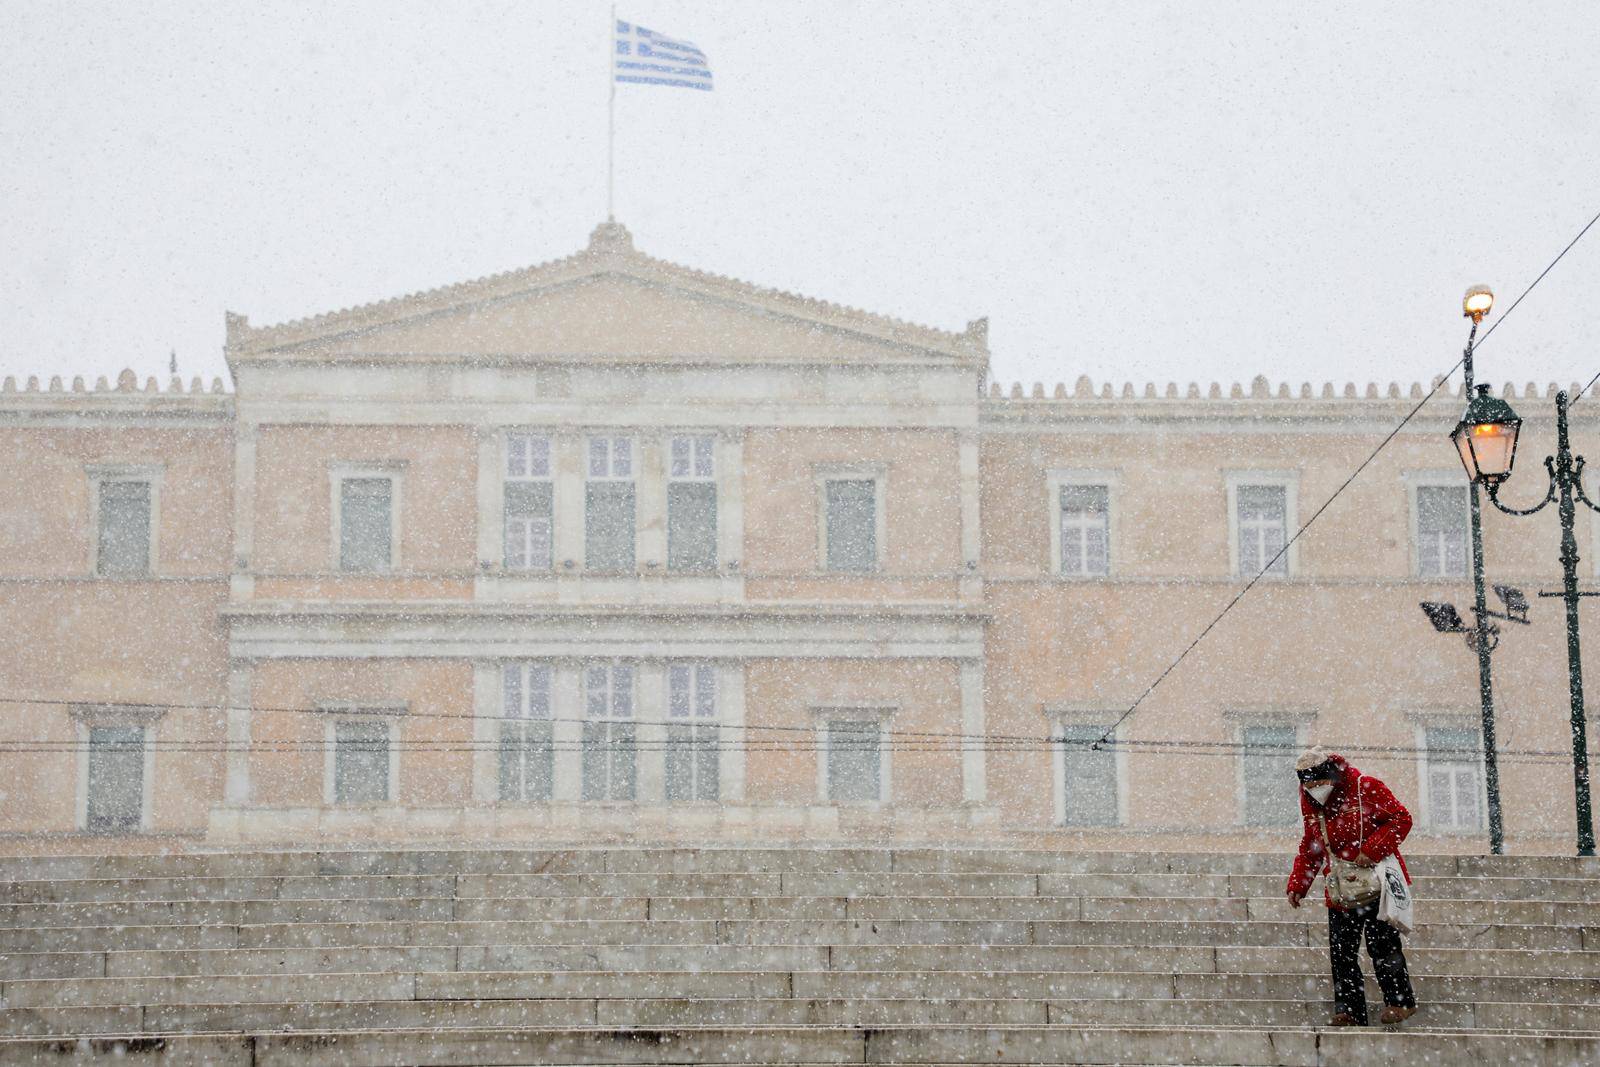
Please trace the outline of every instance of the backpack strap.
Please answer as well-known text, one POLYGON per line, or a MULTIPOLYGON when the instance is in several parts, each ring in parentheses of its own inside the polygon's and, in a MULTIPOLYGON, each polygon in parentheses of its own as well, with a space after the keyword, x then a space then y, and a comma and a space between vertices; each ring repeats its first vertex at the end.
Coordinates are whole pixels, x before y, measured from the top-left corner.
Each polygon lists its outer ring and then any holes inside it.
POLYGON ((1358 805, 1358 853, 1364 852, 1364 814, 1361 797, 1361 783, 1364 776, 1358 775, 1356 790, 1358 805))
MULTIPOLYGON (((1356 790, 1358 809, 1358 853, 1364 852, 1364 810, 1361 799, 1360 786, 1364 776, 1358 775, 1356 790)), ((1326 864, 1331 871, 1334 855, 1328 835, 1326 817, 1320 810, 1317 816, 1327 855, 1326 864)))

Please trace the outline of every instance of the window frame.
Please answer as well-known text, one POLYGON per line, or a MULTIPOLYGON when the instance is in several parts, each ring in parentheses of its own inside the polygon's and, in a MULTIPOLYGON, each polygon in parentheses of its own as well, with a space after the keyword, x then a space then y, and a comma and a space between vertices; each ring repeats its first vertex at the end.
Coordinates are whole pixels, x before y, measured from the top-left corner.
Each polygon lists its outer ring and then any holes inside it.
POLYGON ((1258 728, 1291 729, 1293 733, 1288 760, 1291 770, 1299 752, 1306 748, 1307 723, 1303 719, 1269 715, 1257 716, 1238 716, 1235 733, 1239 748, 1239 757, 1235 762, 1238 827, 1253 832, 1292 831, 1301 824, 1298 814, 1282 823, 1251 823, 1247 796, 1249 784, 1245 758, 1247 753, 1245 734, 1247 730, 1258 728))
MULTIPOLYGON (((1073 710, 1048 711, 1052 758, 1052 786, 1054 805, 1054 826, 1058 829, 1078 831, 1117 830, 1128 826, 1129 786, 1126 748, 1116 747, 1111 749, 1115 775, 1116 815, 1113 823, 1067 822, 1066 767, 1066 732, 1070 727, 1105 731, 1110 724, 1115 722, 1119 712, 1107 709, 1096 713, 1073 710)), ((1108 740, 1114 743, 1119 739, 1119 730, 1112 729, 1108 740)))
MULTIPOLYGON (((554 801, 556 774, 555 702, 557 663, 540 659, 516 659, 498 662, 496 674, 499 684, 498 719, 496 723, 494 797, 497 804, 522 806, 548 804, 554 801), (530 724, 541 724, 547 728, 550 738, 545 744, 548 767, 547 783, 548 793, 544 796, 529 796, 526 754, 521 761, 522 773, 515 798, 506 796, 505 765, 506 733, 513 727, 525 731, 530 724), (544 711, 535 714, 532 698, 533 687, 528 683, 536 670, 544 673, 544 711), (514 710, 509 706, 506 677, 513 671, 518 674, 518 707, 514 710)), ((525 736, 518 747, 530 747, 525 736)))
POLYGON ((333 574, 356 577, 379 577, 399 573, 401 569, 401 541, 403 502, 403 482, 406 465, 405 461, 336 461, 329 464, 331 511, 331 543, 330 564, 333 574), (390 480, 389 533, 389 564, 387 570, 377 571, 346 570, 342 565, 343 501, 343 485, 346 480, 386 478, 390 480))
POLYGON ((640 451, 638 438, 634 433, 593 432, 583 435, 583 473, 585 482, 601 481, 634 483, 637 488, 640 451), (607 473, 600 475, 593 474, 592 459, 593 444, 598 441, 607 441, 607 473), (626 476, 616 474, 616 444, 619 440, 628 442, 629 472, 626 476))
POLYGON ((500 476, 499 513, 498 520, 500 527, 500 557, 498 565, 502 572, 513 575, 534 575, 551 573, 556 567, 557 493, 556 480, 557 458, 557 437, 550 432, 530 429, 510 429, 501 435, 499 472, 500 476), (507 514, 508 486, 520 483, 541 483, 548 486, 550 496, 549 517, 549 562, 544 565, 511 566, 508 561, 510 549, 509 520, 507 514), (542 441, 546 452, 546 472, 542 477, 529 474, 515 476, 510 473, 511 448, 513 440, 542 441))
POLYGON ((665 455, 665 475, 667 482, 684 481, 716 483, 718 474, 717 434, 711 431, 689 429, 671 432, 667 436, 665 455), (673 466, 674 462, 673 450, 676 443, 681 440, 689 441, 690 454, 689 459, 690 473, 681 475, 674 472, 673 466), (698 441, 708 441, 711 449, 711 473, 702 475, 696 472, 697 446, 698 441))
MULTIPOLYGON (((1600 578, 1600 515, 1588 508, 1577 509, 1584 514, 1589 529, 1588 538, 1591 577, 1600 578)), ((1592 500, 1600 499, 1600 477, 1595 470, 1585 469, 1582 478, 1586 495, 1592 500)))
POLYGON ((1258 574, 1262 580, 1282 581, 1300 577, 1299 542, 1294 539, 1298 527, 1298 492, 1299 474, 1293 471, 1273 470, 1240 470, 1225 472, 1231 577, 1248 580, 1255 579, 1258 573, 1244 573, 1241 563, 1241 534, 1239 522, 1238 491, 1246 487, 1280 487, 1285 493, 1284 535, 1287 547, 1284 557, 1284 573, 1277 574, 1268 570, 1258 574))
POLYGON ((639 436, 633 433, 589 432, 582 436, 583 535, 582 542, 583 571, 587 574, 617 576, 638 574, 640 562, 640 462, 642 451, 639 436), (633 487, 631 541, 632 545, 631 564, 618 567, 597 567, 591 564, 589 528, 590 520, 589 487, 596 484, 625 484, 633 487), (594 442, 607 441, 606 474, 600 475, 593 474, 592 453, 594 442), (629 474, 625 476, 616 475, 616 444, 619 440, 628 442, 629 474))
POLYGON ((817 513, 817 566, 820 573, 836 576, 876 575, 884 573, 887 556, 887 514, 886 509, 887 465, 872 463, 814 464, 813 471, 817 513), (870 481, 874 483, 874 559, 871 567, 864 569, 835 569, 828 565, 828 484, 837 481, 870 481))
POLYGON ((711 431, 682 430, 667 434, 662 460, 662 470, 664 486, 664 569, 671 575, 704 575, 717 573, 723 564, 721 538, 722 517, 721 508, 723 495, 720 477, 721 460, 719 435, 711 431), (711 562, 708 567, 672 567, 672 487, 677 484, 711 485, 712 495, 711 562), (689 441, 689 475, 674 474, 673 449, 679 440, 689 441), (711 474, 703 475, 696 472, 697 444, 708 440, 710 447, 711 474))
POLYGON ((315 705, 324 715, 323 805, 326 809, 338 811, 370 810, 399 805, 400 751, 403 741, 400 723, 405 719, 406 705, 387 702, 357 702, 325 702, 315 705), (337 727, 341 724, 358 723, 367 724, 381 722, 387 726, 388 767, 385 800, 372 802, 340 803, 337 799, 337 727))
POLYGON ((900 710, 898 704, 842 703, 811 707, 816 738, 817 766, 817 799, 819 804, 831 807, 857 809, 881 809, 891 806, 893 794, 892 751, 891 739, 894 719, 900 710), (835 800, 829 794, 829 782, 831 762, 830 722, 840 719, 875 720, 879 727, 878 756, 879 780, 878 798, 871 800, 835 800))
POLYGON ((149 833, 153 828, 155 761, 159 724, 167 709, 122 705, 75 705, 69 709, 77 742, 75 814, 74 825, 77 832, 99 836, 125 836, 129 834, 149 833), (91 732, 93 727, 140 727, 143 764, 141 770, 140 818, 136 827, 118 831, 91 831, 88 827, 88 804, 91 732))
POLYGON ((666 663, 664 732, 666 741, 664 757, 663 802, 674 806, 721 803, 723 794, 722 710, 720 696, 723 683, 716 662, 701 660, 674 660, 666 663), (690 798, 670 796, 672 778, 669 766, 679 745, 689 751, 677 755, 690 761, 690 798), (703 779, 701 731, 708 731, 713 740, 711 748, 716 779, 715 799, 701 799, 703 779), (688 671, 687 712, 680 716, 673 713, 674 691, 674 674, 678 671, 688 671), (700 713, 701 681, 708 676, 711 689, 711 710, 709 715, 700 713), (690 729, 688 745, 671 740, 674 727, 690 729))
POLYGON ((1047 472, 1048 497, 1047 501, 1050 553, 1050 573, 1054 579, 1071 582, 1104 581, 1117 575, 1118 539, 1119 529, 1118 502, 1120 485, 1118 472, 1107 470, 1073 469, 1052 469, 1047 472), (1106 570, 1099 574, 1064 573, 1063 542, 1061 524, 1061 501, 1064 489, 1073 487, 1096 487, 1105 489, 1107 496, 1106 521, 1106 570))
POLYGON ((642 671, 637 661, 625 659, 587 660, 579 665, 580 724, 579 729, 579 800, 585 804, 634 805, 640 802, 641 771, 639 726, 640 722, 640 687, 642 671), (618 743, 611 739, 612 726, 623 724, 633 727, 632 747, 632 778, 629 797, 614 796, 611 753, 607 753, 605 763, 605 795, 592 797, 585 794, 585 764, 589 757, 589 743, 584 736, 585 727, 597 723, 606 725, 607 745, 618 743), (603 714, 593 714, 590 709, 591 686, 590 672, 599 669, 606 670, 606 705, 603 714), (626 668, 630 672, 629 707, 627 714, 618 714, 615 709, 615 670, 626 668))
MULTIPOLYGON (((1480 723, 1467 715, 1431 717, 1417 722, 1414 733, 1417 756, 1417 804, 1421 825, 1429 834, 1448 837, 1475 836, 1484 832, 1488 824, 1487 811, 1487 783, 1480 723), (1478 818, 1474 826, 1440 825, 1432 807, 1430 774, 1433 762, 1427 733, 1430 729, 1457 730, 1475 735, 1478 818)), ((1459 759, 1438 762, 1456 765, 1465 762, 1459 759)))
POLYGON ((1409 471, 1403 475, 1407 498, 1408 522, 1409 576, 1419 581, 1430 582, 1453 582, 1469 577, 1472 573, 1470 520, 1470 485, 1459 470, 1452 474, 1448 469, 1432 469, 1424 471, 1409 471), (1459 488, 1467 497, 1464 510, 1465 557, 1463 573, 1459 575, 1422 575, 1421 570, 1421 543, 1419 490, 1425 488, 1459 488))
POLYGON ((89 484, 89 550, 88 571, 90 576, 99 581, 133 581, 149 579, 158 576, 161 487, 164 477, 164 464, 149 464, 94 463, 86 465, 85 471, 89 484), (145 572, 137 575, 119 575, 103 574, 100 570, 100 534, 101 486, 108 482, 144 482, 149 484, 149 504, 148 559, 145 572))

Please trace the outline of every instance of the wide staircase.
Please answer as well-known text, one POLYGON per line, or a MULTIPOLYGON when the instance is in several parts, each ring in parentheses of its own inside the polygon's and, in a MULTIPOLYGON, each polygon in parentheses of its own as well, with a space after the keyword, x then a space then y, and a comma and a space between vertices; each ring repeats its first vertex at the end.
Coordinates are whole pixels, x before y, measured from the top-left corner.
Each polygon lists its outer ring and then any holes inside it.
POLYGON ((1407 950, 1423 1012, 1396 1030, 1327 1028, 1330 989, 1323 908, 1286 906, 1283 856, 890 848, 655 849, 618 847, 545 850, 278 851, 0 859, 0 1065, 102 1058, 136 1063, 275 1064, 1079 1063, 1096 1064, 1600 1064, 1600 864, 1567 857, 1416 857, 1420 928, 1407 950))

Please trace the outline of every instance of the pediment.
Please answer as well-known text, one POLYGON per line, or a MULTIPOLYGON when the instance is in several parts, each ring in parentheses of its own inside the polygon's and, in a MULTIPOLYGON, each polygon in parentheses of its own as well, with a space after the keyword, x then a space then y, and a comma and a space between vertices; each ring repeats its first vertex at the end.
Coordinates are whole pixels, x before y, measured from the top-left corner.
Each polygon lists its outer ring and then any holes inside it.
POLYGON ((961 333, 942 331, 708 274, 640 255, 620 225, 602 225, 584 253, 538 267, 277 326, 252 329, 242 317, 229 315, 228 354, 230 361, 340 362, 366 360, 529 362, 551 361, 872 364, 934 361, 981 366, 987 362, 986 325, 981 319, 961 333))

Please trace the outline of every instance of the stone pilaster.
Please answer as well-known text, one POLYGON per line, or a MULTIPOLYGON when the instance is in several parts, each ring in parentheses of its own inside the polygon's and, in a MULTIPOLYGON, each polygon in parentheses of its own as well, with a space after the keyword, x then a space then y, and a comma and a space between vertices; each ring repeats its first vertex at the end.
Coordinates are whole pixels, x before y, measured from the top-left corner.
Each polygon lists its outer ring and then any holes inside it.
POLYGON ((959 669, 959 681, 962 717, 962 765, 963 799, 966 804, 977 806, 987 803, 985 735, 986 737, 986 717, 984 703, 984 666, 982 660, 962 660, 959 669))
POLYGON ((578 802, 582 797, 582 720, 583 713, 581 675, 581 667, 574 662, 557 666, 553 672, 552 685, 552 706, 553 714, 552 735, 555 749, 552 799, 556 802, 578 802))
POLYGON ((636 666, 636 694, 635 715, 637 719, 636 736, 639 747, 636 756, 636 801, 643 805, 657 806, 665 803, 665 755, 667 702, 666 697, 666 666, 660 662, 646 662, 636 666))
POLYGON ((256 500, 257 442, 258 430, 254 423, 242 422, 235 427, 234 446, 233 547, 233 558, 230 577, 230 599, 247 600, 253 596, 253 541, 256 500))
POLYGON ((234 661, 229 672, 225 718, 227 753, 225 768, 224 802, 231 807, 242 807, 249 804, 251 797, 252 725, 252 696, 253 664, 248 661, 234 661))

